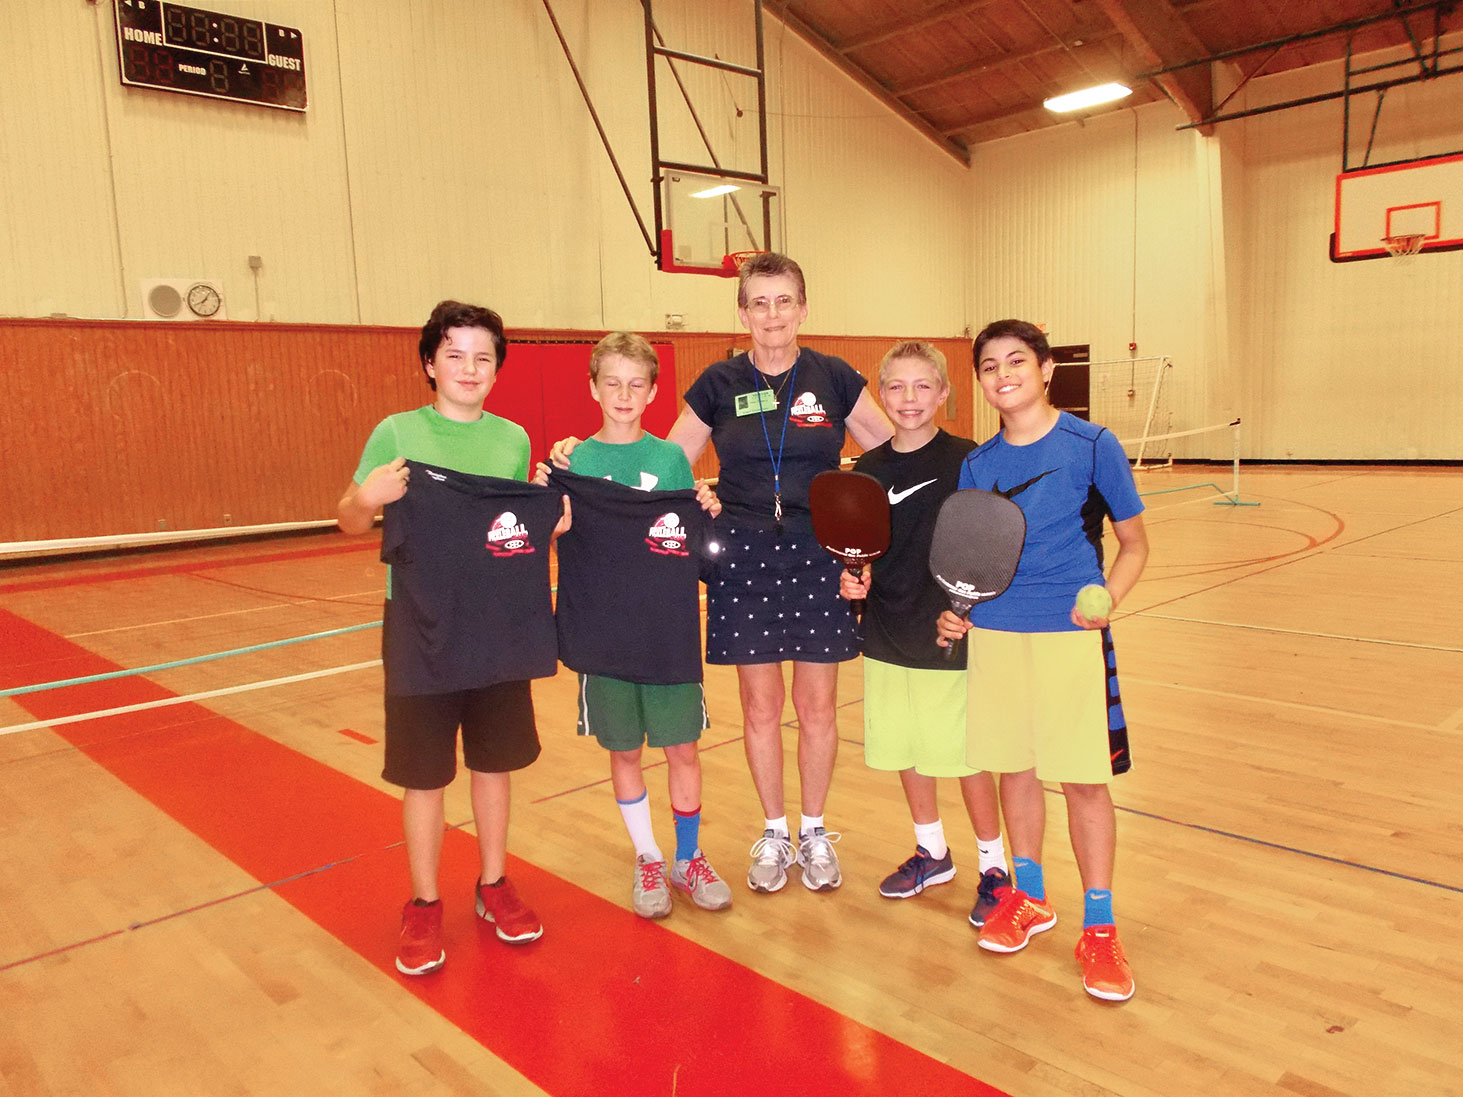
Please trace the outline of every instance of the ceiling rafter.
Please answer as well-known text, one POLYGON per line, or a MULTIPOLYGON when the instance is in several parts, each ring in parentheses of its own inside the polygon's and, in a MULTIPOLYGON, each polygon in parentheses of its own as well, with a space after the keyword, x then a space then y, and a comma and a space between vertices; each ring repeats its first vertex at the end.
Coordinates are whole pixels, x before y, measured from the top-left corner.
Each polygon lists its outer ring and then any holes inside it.
POLYGON ((964 145, 943 134, 925 118, 894 96, 886 86, 861 66, 844 56, 821 34, 788 9, 785 3, 780 9, 771 13, 839 69, 872 94, 908 123, 965 166, 969 165, 969 153, 964 145))
MULTIPOLYGON (((1154 67, 1166 67, 1200 57, 1209 52, 1182 17, 1167 0, 1097 0, 1098 4, 1146 63, 1154 67)), ((1211 72, 1208 67, 1191 66, 1157 77, 1157 83, 1184 112, 1192 123, 1200 122, 1212 113, 1214 101, 1211 72)))
MULTIPOLYGON (((985 58, 919 81, 893 87, 891 93, 901 98, 954 82, 967 77, 986 74, 1021 65, 1038 58, 1060 52, 1068 52, 1070 47, 1061 43, 1049 43, 1023 51, 985 58)), ((1121 37, 1118 31, 1112 30, 1099 33, 1080 40, 1080 45, 1074 44, 1073 48, 1084 49, 1121 37)))
POLYGON ((974 13, 984 8, 992 6, 1000 0, 951 0, 909 18, 886 23, 877 30, 854 36, 836 44, 837 51, 846 54, 908 34, 945 21, 956 16, 974 13))

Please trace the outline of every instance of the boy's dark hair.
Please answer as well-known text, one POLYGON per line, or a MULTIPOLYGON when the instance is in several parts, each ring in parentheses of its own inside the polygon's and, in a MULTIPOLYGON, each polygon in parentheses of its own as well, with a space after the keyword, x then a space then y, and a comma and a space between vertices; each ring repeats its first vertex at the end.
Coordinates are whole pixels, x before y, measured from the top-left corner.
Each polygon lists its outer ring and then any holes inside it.
POLYGON ((1035 324, 1015 319, 1005 319, 990 323, 975 336, 973 349, 974 363, 978 369, 984 346, 992 340, 1004 337, 1012 337, 1025 344, 1037 358, 1039 364, 1052 360, 1052 351, 1045 335, 1035 324))
MULTIPOLYGON (((475 327, 487 330, 493 338, 498 371, 502 369, 507 353, 507 345, 502 318, 493 309, 445 299, 436 305, 421 332, 419 343, 419 357, 424 373, 434 358, 448 329, 455 327, 475 327)), ((428 384, 434 392, 437 388, 435 380, 428 374, 428 384)))
POLYGON ((797 287, 799 304, 806 304, 806 289, 804 275, 798 263, 785 255, 773 252, 759 252, 739 266, 738 303, 739 307, 745 308, 748 303, 745 287, 750 278, 758 276, 775 276, 786 275, 791 276, 797 287))

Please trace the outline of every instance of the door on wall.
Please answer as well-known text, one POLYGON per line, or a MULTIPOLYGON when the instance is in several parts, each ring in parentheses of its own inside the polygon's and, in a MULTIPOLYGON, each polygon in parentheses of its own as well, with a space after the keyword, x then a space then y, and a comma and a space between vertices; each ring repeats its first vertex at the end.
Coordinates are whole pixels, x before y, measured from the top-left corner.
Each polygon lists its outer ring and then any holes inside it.
POLYGON ((1084 420, 1088 420, 1090 415, 1089 379, 1090 344, 1075 345, 1052 346, 1052 356, 1056 365, 1048 390, 1049 401, 1056 407, 1084 420))

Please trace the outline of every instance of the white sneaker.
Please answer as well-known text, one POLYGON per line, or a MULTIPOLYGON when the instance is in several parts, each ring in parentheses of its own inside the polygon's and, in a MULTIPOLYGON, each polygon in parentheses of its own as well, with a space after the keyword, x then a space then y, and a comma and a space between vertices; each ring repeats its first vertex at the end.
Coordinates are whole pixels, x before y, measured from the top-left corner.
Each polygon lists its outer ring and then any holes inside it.
POLYGON ((798 864, 802 866, 802 882, 808 889, 816 891, 827 891, 835 889, 841 885, 841 874, 837 857, 832 845, 842 837, 839 833, 826 831, 824 827, 817 827, 811 833, 801 836, 796 858, 798 864))
POLYGON ((646 919, 657 919, 670 915, 672 907, 671 895, 667 885, 664 861, 653 860, 647 855, 641 855, 637 857, 632 889, 632 907, 636 914, 646 919))
POLYGON ((751 890, 769 893, 778 891, 786 884, 786 870, 795 863, 797 858, 789 837, 767 829, 751 849, 752 863, 748 871, 747 882, 751 890))

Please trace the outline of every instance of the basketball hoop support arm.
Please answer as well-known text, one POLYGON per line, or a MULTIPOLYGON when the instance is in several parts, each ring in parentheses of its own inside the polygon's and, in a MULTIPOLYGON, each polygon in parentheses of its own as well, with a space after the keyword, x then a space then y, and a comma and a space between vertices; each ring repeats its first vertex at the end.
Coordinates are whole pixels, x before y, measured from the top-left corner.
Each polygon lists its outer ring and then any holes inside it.
POLYGON ((658 256, 658 247, 654 242, 616 158, 606 133, 549 0, 543 0, 543 4, 613 169, 631 209, 646 245, 653 257, 658 256))

